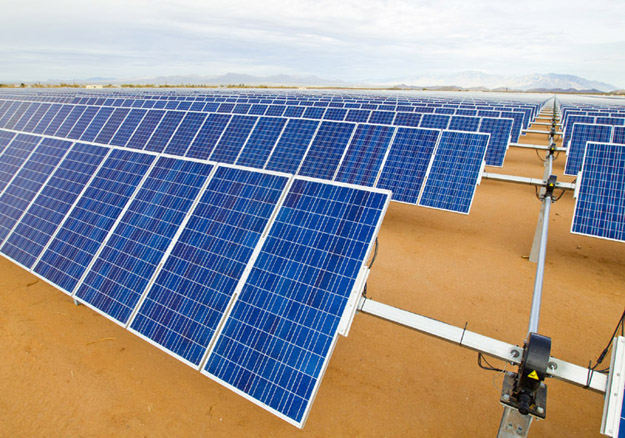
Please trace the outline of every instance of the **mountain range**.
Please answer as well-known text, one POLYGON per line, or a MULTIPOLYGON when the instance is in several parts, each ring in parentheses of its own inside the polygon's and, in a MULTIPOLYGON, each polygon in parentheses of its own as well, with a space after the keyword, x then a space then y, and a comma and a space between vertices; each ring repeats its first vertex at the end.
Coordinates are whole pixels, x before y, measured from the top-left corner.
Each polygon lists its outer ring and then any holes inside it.
MULTIPOLYGON (((522 76, 492 74, 476 71, 466 71, 458 73, 439 75, 424 75, 377 82, 352 82, 322 78, 312 75, 290 75, 282 74, 267 76, 259 76, 237 73, 229 73, 215 76, 193 75, 176 75, 120 80, 121 79, 96 77, 73 81, 80 84, 93 83, 130 84, 147 85, 151 84, 164 85, 226 85, 309 87, 360 87, 414 89, 457 89, 493 91, 543 91, 612 92, 619 89, 611 84, 583 78, 575 75, 551 73, 545 74, 536 73, 522 76)), ((46 83, 69 82, 52 80, 46 83)))

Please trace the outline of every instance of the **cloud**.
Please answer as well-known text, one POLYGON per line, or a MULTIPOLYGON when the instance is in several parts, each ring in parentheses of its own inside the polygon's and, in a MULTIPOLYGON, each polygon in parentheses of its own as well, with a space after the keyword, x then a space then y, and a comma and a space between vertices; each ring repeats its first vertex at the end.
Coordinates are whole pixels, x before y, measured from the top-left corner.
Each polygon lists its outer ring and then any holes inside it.
POLYGON ((379 81, 428 73, 475 70, 506 74, 555 71, 580 75, 625 86, 625 44, 620 21, 625 13, 625 3, 618 0, 598 0, 590 4, 582 0, 558 1, 531 0, 520 2, 443 0, 439 1, 377 0, 310 1, 306 0, 233 0, 105 1, 101 0, 42 2, 31 0, 9 0, 0 19, 0 52, 4 57, 2 79, 42 79, 64 73, 63 77, 98 76, 104 74, 124 78, 170 74, 218 74, 233 70, 253 74, 293 73, 311 74, 350 81, 379 81))

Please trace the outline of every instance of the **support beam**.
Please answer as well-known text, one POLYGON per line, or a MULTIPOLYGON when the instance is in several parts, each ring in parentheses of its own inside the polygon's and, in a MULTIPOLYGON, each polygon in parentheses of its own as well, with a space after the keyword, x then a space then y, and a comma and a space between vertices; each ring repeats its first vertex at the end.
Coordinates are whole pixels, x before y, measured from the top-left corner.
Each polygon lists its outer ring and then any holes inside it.
MULTIPOLYGON (((543 145, 527 144, 523 143, 510 143, 509 145, 510 147, 523 148, 549 151, 549 146, 543 145)), ((558 152, 566 152, 566 148, 561 147, 557 147, 555 150, 558 152)))
MULTIPOLYGON (((526 134, 529 133, 543 134, 550 135, 551 133, 551 131, 543 131, 539 130, 525 129, 527 130, 522 130, 522 133, 526 134)), ((562 132, 555 132, 555 135, 561 135, 564 133, 562 132)))
MULTIPOLYGON (((523 354, 522 348, 511 344, 488 337, 423 316, 368 299, 362 297, 359 306, 361 312, 383 319, 456 344, 511 363, 516 365, 520 364, 523 354)), ((548 376, 602 393, 606 392, 607 380, 607 375, 590 371, 586 368, 551 357, 549 363, 548 376)))
MULTIPOLYGON (((542 179, 518 176, 506 175, 494 173, 486 172, 482 172, 482 178, 520 184, 523 184, 535 186, 541 186, 541 187, 546 185, 546 180, 542 179)), ((575 190, 575 183, 557 182, 555 188, 565 190, 575 190)))

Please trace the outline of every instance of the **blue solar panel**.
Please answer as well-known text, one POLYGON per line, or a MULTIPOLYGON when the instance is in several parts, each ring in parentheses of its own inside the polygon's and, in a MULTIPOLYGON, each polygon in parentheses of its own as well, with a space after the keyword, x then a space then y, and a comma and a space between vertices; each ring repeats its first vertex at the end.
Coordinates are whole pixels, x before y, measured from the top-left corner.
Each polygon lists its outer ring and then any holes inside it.
POLYGON ((193 366, 198 366, 260 238, 270 219, 288 181, 287 177, 227 167, 219 167, 208 185, 184 230, 130 325, 131 329, 193 366))
POLYGON ((511 142, 518 142, 523 128, 523 124, 524 114, 520 112, 512 111, 505 111, 500 113, 500 117, 505 118, 511 118, 514 120, 512 129, 511 134, 511 142))
POLYGON ((23 102, 25 103, 20 102, 16 109, 13 111, 8 112, 9 117, 3 126, 6 129, 13 129, 18 122, 31 104, 30 102, 23 102))
POLYGON ((367 186, 374 186, 381 167, 383 159, 386 153, 396 128, 391 126, 373 125, 358 125, 358 126, 338 171, 336 178, 337 181, 367 186))
POLYGON ((125 325, 147 286, 170 243, 207 178, 213 166, 208 164, 163 157, 156 163, 127 210, 91 267, 83 282, 77 288, 74 297, 96 309, 118 323, 125 325))
POLYGON ((510 140, 512 128, 514 122, 512 119, 504 118, 482 118, 479 132, 490 134, 490 138, 485 159, 487 165, 501 167, 503 165, 505 157, 510 140))
POLYGON ((168 111, 157 128, 147 144, 145 150, 159 153, 164 150, 180 124, 185 113, 178 111, 168 111))
MULTIPOLYGON (((304 112, 302 116, 301 115, 302 118, 315 119, 322 119, 324 114, 327 108, 308 107, 304 112)), ((296 115, 292 115, 291 117, 295 116, 296 115)), ((287 113, 285 115, 288 117, 287 113)), ((287 110, 288 114, 289 110, 287 110)))
POLYGON ((617 126, 621 126, 625 125, 625 118, 619 117, 597 117, 595 121, 596 124, 603 124, 617 126))
POLYGON ((395 112, 385 111, 373 111, 370 116, 369 123, 384 124, 388 125, 392 124, 395 116, 395 112))
MULTIPOLYGON (((115 134, 122 123, 127 116, 130 110, 126 108, 117 108, 110 116, 100 131, 95 140, 95 142, 103 144, 108 144, 113 136, 115 134)), ((86 137, 80 139, 87 141, 86 137)))
POLYGON ((324 119, 329 120, 342 121, 344 120, 347 113, 347 109, 339 108, 328 108, 325 113, 324 115, 324 119))
POLYGON ((0 156, 1 156, 5 149, 10 143, 14 138, 16 134, 11 132, 1 131, 0 129, 0 156))
POLYGON ((278 171, 295 174, 300 166, 303 158, 320 123, 314 120, 292 119, 288 123, 283 132, 267 163, 265 168, 269 170, 278 171))
POLYGON ((209 357, 203 372, 295 425, 303 426, 338 336, 338 327, 349 297, 369 253, 390 196, 388 192, 376 192, 306 180, 296 179, 293 184, 225 324, 209 357))
POLYGON ((29 106, 22 116, 12 129, 20 131, 23 131, 26 125, 34 115, 37 110, 39 109, 40 105, 39 103, 34 103, 29 106))
POLYGON ((239 157, 235 164, 263 169, 266 162, 278 140, 287 121, 285 118, 281 118, 261 117, 255 127, 239 157))
POLYGON ((154 160, 152 155, 125 150, 113 150, 76 205, 69 214, 35 267, 36 272, 62 290, 71 293, 103 241, 154 160))
POLYGON ((53 134, 56 136, 66 138, 86 109, 88 107, 82 106, 75 106, 72 110, 68 115, 57 131, 53 134))
MULTIPOLYGON (((287 106, 285 111, 284 112, 284 117, 289 117, 298 118, 302 117, 306 108, 306 107, 291 106, 287 106)), ((321 117, 315 117, 315 119, 319 119, 321 117)), ((325 109, 321 109, 322 111, 325 109)))
POLYGON ((625 127, 615 126, 613 129, 613 134, 612 143, 623 144, 625 144, 625 127))
POLYGON ((189 112, 185 116, 178 129, 165 150, 165 153, 173 155, 184 156, 203 123, 208 115, 203 113, 189 112))
POLYGON ((23 130, 27 132, 32 132, 42 119, 49 109, 50 109, 51 105, 43 102, 32 117, 24 127, 23 130))
POLYGON ((350 109, 345 117, 345 121, 351 122, 362 123, 366 123, 370 117, 371 111, 367 110, 355 109, 350 109))
POLYGON ((378 181, 377 187, 393 191, 393 200, 413 204, 417 203, 425 175, 432 157, 433 152, 440 134, 439 130, 412 128, 399 128, 392 144, 378 181))
POLYGON ((265 115, 272 116, 282 116, 286 110, 286 106, 282 105, 270 105, 265 114, 265 115))
POLYGON ((102 107, 104 108, 99 108, 98 112, 84 132, 80 137, 80 141, 87 141, 91 142, 95 140, 101 130, 110 117, 114 110, 113 108, 107 107, 102 107))
POLYGON ((607 143, 611 141, 612 133, 612 125, 596 125, 576 123, 573 127, 571 138, 567 153, 567 159, 564 173, 567 175, 576 175, 580 170, 582 164, 586 143, 590 141, 607 143))
POLYGON ((42 137, 38 137, 25 134, 18 134, 6 148, 2 155, 0 155, 0 194, 4 191, 5 187, 9 183, 40 141, 42 137))
MULTIPOLYGON (((63 105, 55 104, 50 107, 46 113, 41 119, 40 121, 32 130, 33 133, 43 133, 52 120, 61 109, 63 105)), ((2 124, 0 121, 0 127, 2 124)))
POLYGON ((5 189, 0 197, 0 246, 7 236, 19 220, 32 201, 70 147, 72 143, 67 141, 44 138, 27 160, 11 182, 5 189))
POLYGON ((434 158, 426 179, 418 205, 467 214, 469 213, 488 145, 489 135, 485 134, 450 131, 444 131, 435 152, 434 158))
POLYGON ((302 175, 324 179, 332 180, 348 143, 355 129, 356 124, 336 122, 322 122, 316 135, 312 143, 298 173, 302 175))
POLYGON ((46 135, 54 135, 63 122, 69 114, 73 108, 73 105, 63 105, 59 110, 50 123, 43 132, 46 135))
POLYGON ((423 114, 417 113, 398 112, 396 116, 394 122, 395 125, 404 126, 410 126, 415 127, 419 126, 423 114))
POLYGON ((94 106, 90 106, 85 109, 82 115, 77 121, 70 132, 65 136, 68 138, 77 140, 81 137, 98 112, 99 108, 94 106))
POLYGON ((161 121, 165 114, 165 110, 149 110, 130 138, 127 144, 128 147, 140 150, 144 148, 147 142, 150 138, 161 121))
POLYGON ((424 128, 443 129, 447 129, 450 119, 450 115, 440 114, 424 114, 421 122, 420 127, 424 128))
POLYGON ((202 159, 207 159, 212 153, 215 146, 221 137, 232 116, 221 114, 210 114, 207 118, 204 124, 193 141, 186 154, 187 157, 202 159))
POLYGON ((573 115, 568 117, 566 124, 563 140, 563 147, 568 147, 570 141, 574 126, 576 123, 593 124, 595 123, 595 117, 582 115, 573 115))
POLYGON ((247 140, 256 123, 259 118, 254 116, 245 116, 235 115, 232 119, 215 148, 209 159, 218 162, 231 164, 235 162, 247 140))
POLYGON ((481 119, 479 117, 459 116, 452 116, 451 120, 449 124, 448 129, 452 130, 472 132, 477 132, 479 128, 481 119))
POLYGON ((138 109, 132 109, 123 122, 113 137, 110 142, 111 145, 121 146, 125 146, 131 137, 146 114, 148 110, 138 109))
POLYGON ((107 153, 108 148, 82 144, 75 144, 25 214, 2 248, 2 252, 28 269, 30 269, 61 222, 107 153))
POLYGON ((571 232, 581 234, 613 240, 625 241, 625 145, 589 142, 586 147, 578 195, 576 202, 571 232))

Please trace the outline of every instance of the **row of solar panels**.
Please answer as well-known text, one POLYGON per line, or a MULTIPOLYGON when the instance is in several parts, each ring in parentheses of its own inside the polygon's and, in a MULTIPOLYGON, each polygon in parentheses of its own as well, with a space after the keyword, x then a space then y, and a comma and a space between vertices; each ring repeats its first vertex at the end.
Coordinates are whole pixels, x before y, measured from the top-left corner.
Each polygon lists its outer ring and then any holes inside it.
MULTIPOLYGON (((479 130, 480 118, 513 118, 511 138, 514 142, 518 141, 524 122, 530 118, 523 112, 480 111, 458 110, 458 115, 382 111, 294 106, 283 105, 211 103, 203 103, 193 104, 175 101, 169 103, 165 101, 134 100, 130 101, 110 99, 101 105, 42 104, 25 101, 0 101, 0 127, 19 130, 27 126, 31 126, 38 120, 45 117, 46 112, 60 118, 67 117, 67 123, 76 122, 78 117, 84 116, 85 120, 82 124, 89 122, 94 115, 92 108, 107 107, 115 107, 153 110, 190 111, 231 114, 311 119, 319 120, 346 121, 356 123, 363 123, 443 129, 475 131, 479 130)), ((32 132, 43 133, 35 128, 32 132)))
POLYGON ((611 116, 598 116, 576 115, 572 115, 568 118, 568 122, 562 127, 563 137, 563 145, 568 145, 570 141, 573 130, 573 126, 577 123, 596 124, 619 126, 625 126, 625 114, 623 114, 619 117, 611 116))
POLYGON ((560 101, 559 110, 562 124, 565 126, 570 116, 578 115, 596 117, 625 117, 625 106, 621 105, 599 106, 584 106, 562 103, 560 101))
POLYGON ((0 247, 0 253, 120 325, 298 427, 303 425, 340 330, 347 331, 353 302, 362 290, 369 253, 390 199, 390 192, 258 170, 74 142, 29 135, 0 132, 0 247))
POLYGON ((29 114, 6 114, 0 118, 0 125, 21 132, 30 132, 100 144, 126 147, 173 155, 239 165, 392 190, 394 200, 402 202, 464 213, 469 212, 484 158, 488 164, 502 165, 505 156, 513 121, 509 119, 469 119, 482 133, 475 133, 353 123, 225 114, 101 107, 61 106, 57 109, 52 105, 46 110, 38 109, 29 114))

